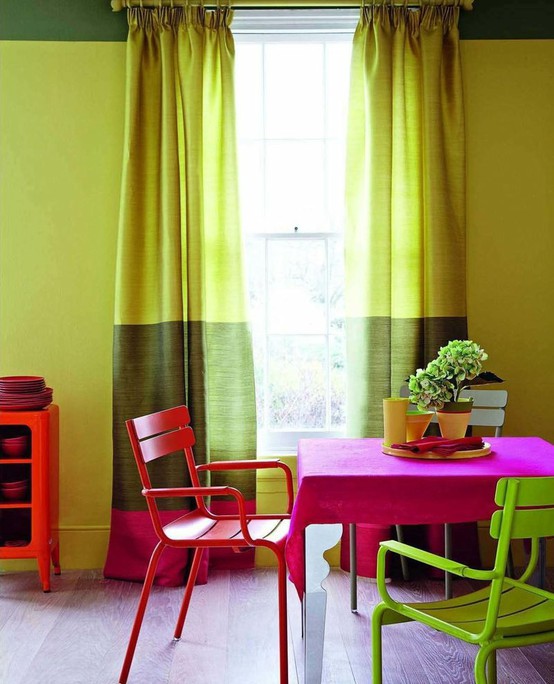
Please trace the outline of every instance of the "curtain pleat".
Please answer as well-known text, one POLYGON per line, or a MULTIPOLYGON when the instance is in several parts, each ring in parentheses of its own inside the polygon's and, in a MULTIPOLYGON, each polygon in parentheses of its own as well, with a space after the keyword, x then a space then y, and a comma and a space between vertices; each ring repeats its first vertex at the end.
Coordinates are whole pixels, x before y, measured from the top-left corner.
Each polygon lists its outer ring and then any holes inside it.
MULTIPOLYGON (((112 524, 105 576, 141 580, 155 541, 125 427, 125 420, 184 403, 189 406, 196 437, 195 455, 199 464, 215 460, 256 458, 256 420, 252 348, 248 321, 238 198, 233 75, 234 43, 229 27, 232 16, 230 9, 205 10, 201 7, 137 9, 128 9, 129 31, 127 49, 126 117, 117 263, 113 364, 113 429, 114 459, 112 524)), ((186 552, 165 550, 155 582, 172 586, 184 582, 188 557, 186 552)), ((180 454, 154 463, 154 486, 172 487, 184 484, 184 464, 180 454)), ((213 476, 212 485, 226 483, 239 487, 253 507, 255 496, 255 476, 250 472, 213 476)), ((166 501, 167 515, 188 505, 182 499, 166 501)))
POLYGON ((396 395, 410 373, 427 363, 447 340, 467 337, 465 269, 465 180, 463 104, 458 29, 459 8, 427 6, 417 10, 380 5, 363 7, 353 43, 348 131, 346 185, 347 222, 345 235, 347 364, 348 369, 347 426, 349 436, 382 436, 382 398, 396 395))

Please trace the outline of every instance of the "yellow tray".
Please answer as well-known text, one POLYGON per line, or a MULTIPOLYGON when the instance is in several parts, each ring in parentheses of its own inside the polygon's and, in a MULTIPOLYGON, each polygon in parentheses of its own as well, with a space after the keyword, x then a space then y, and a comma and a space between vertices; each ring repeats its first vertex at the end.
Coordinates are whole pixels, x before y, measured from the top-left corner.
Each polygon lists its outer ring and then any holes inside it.
POLYGON ((454 460, 475 458, 489 455, 491 452, 491 445, 485 441, 482 448, 473 450, 457 451, 447 455, 438 454, 431 451, 420 453, 416 453, 402 449, 395 449, 382 444, 382 450, 384 454, 407 458, 423 460, 454 460))

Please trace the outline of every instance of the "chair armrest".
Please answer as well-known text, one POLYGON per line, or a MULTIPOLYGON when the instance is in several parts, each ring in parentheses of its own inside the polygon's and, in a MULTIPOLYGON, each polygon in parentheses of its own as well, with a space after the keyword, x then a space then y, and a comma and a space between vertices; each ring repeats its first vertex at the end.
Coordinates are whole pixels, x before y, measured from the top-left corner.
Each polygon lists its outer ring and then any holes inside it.
POLYGON ((187 487, 165 488, 143 489, 142 493, 145 497, 150 498, 188 497, 206 496, 229 495, 232 488, 225 486, 216 486, 212 487, 187 487))
POLYGON ((484 580, 492 580, 499 575, 493 570, 489 571, 477 570, 458 562, 397 541, 390 540, 381 542, 379 545, 387 550, 412 559, 425 564, 462 577, 484 580))
POLYGON ((252 538, 248 529, 245 500, 241 492, 234 487, 224 486, 208 487, 191 487, 169 488, 143 489, 142 494, 147 498, 191 497, 218 496, 232 496, 237 501, 238 507, 240 527, 244 538, 250 545, 254 545, 254 541, 252 538))
POLYGON ((212 472, 223 471, 253 470, 264 469, 273 469, 278 468, 284 471, 287 487, 287 514, 291 514, 294 500, 292 473, 289 466, 279 459, 251 460, 231 461, 216 461, 206 464, 196 466, 197 472, 206 471, 212 472))
POLYGON ((468 566, 421 549, 396 541, 391 540, 389 541, 380 542, 380 546, 390 551, 425 564, 464 577, 464 573, 468 566))
POLYGON ((278 467, 278 464, 282 462, 278 459, 259 460, 255 459, 244 459, 246 460, 230 461, 214 461, 207 464, 197 465, 196 467, 197 471, 212 471, 235 470, 257 469, 272 468, 278 467))

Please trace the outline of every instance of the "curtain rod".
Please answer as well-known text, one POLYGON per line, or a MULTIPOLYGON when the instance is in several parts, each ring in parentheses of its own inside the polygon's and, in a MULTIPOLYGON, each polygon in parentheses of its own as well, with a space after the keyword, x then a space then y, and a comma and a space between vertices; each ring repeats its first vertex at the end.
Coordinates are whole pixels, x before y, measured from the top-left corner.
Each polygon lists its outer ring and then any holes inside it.
POLYGON ((473 0, 379 0, 365 3, 361 0, 225 0, 221 2, 192 2, 188 0, 111 0, 112 11, 117 12, 129 7, 142 7, 151 8, 163 6, 168 7, 181 7, 194 4, 212 7, 217 6, 229 6, 235 9, 275 9, 330 8, 359 8, 362 4, 373 5, 385 5, 406 6, 412 8, 426 6, 457 6, 465 10, 472 10, 473 0))

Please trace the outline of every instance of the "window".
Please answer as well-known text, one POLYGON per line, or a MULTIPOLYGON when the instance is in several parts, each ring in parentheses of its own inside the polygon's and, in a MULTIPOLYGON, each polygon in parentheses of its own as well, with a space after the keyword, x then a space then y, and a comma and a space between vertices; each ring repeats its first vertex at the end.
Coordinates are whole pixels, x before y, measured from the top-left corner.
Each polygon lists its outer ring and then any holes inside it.
POLYGON ((345 369, 343 291, 343 215, 345 135, 351 44, 357 12, 332 13, 319 11, 237 12, 233 24, 236 43, 236 87, 241 207, 246 247, 253 334, 260 451, 294 451, 299 436, 338 435, 345 430, 345 369))

